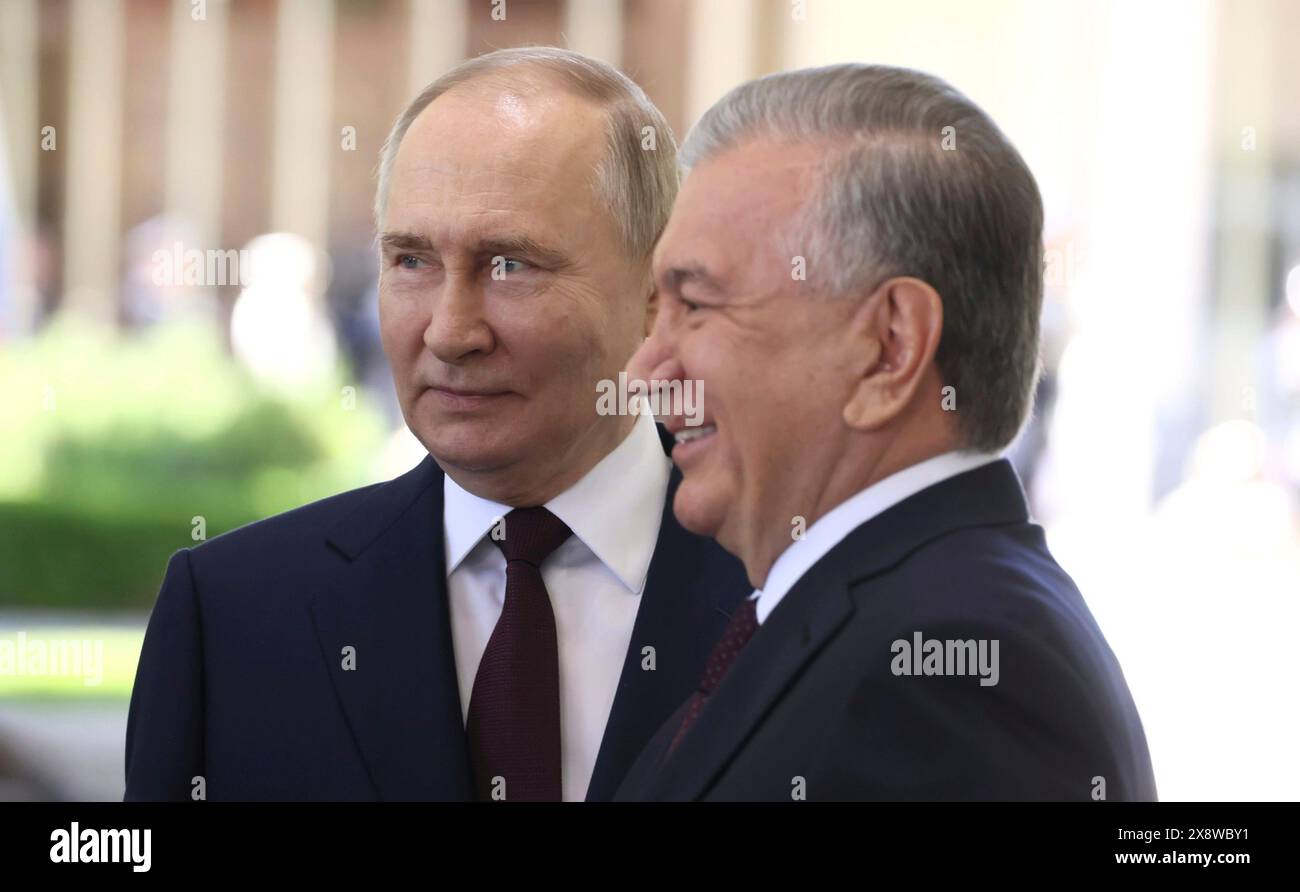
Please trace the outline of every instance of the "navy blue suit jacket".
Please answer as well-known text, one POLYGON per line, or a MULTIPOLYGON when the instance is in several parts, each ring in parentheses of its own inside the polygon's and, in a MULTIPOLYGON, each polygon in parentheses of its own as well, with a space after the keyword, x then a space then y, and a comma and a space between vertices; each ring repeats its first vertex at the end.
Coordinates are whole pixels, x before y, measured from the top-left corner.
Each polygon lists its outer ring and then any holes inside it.
MULTIPOLYGON (((131 700, 126 736, 126 800, 190 799, 195 777, 203 777, 208 800, 470 800, 475 798, 453 653, 443 545, 443 474, 432 458, 392 481, 347 492, 244 527, 172 556, 147 629, 131 700), (355 670, 343 669, 343 648, 355 648, 355 670)), ((617 691, 588 790, 588 800, 607 799, 656 728, 694 690, 711 647, 722 633, 732 606, 751 592, 740 564, 711 541, 686 532, 675 520, 671 506, 680 475, 673 469, 660 531, 617 691), (642 648, 655 648, 655 669, 643 670, 642 648)))
POLYGON ((808 571, 778 604, 740 654, 675 752, 665 755, 683 712, 672 715, 638 760, 615 798, 663 800, 1004 800, 1069 799, 1152 800, 1157 796, 1144 732, 1119 665, 1075 585, 1048 552, 1041 527, 1029 523, 1022 490, 1011 464, 1001 460, 930 486, 858 527, 808 571), (926 639, 999 642, 999 680, 983 687, 974 675, 895 675, 896 641, 912 642, 917 631, 926 639))

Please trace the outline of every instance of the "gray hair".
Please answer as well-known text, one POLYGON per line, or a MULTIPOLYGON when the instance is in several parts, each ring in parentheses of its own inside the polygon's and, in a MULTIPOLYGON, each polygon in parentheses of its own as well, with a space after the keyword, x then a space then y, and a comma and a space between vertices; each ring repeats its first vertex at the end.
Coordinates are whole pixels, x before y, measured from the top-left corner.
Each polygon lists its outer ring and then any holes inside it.
POLYGON ((844 64, 771 75, 737 87, 710 109, 688 134, 681 151, 684 170, 753 138, 825 142, 827 152, 817 188, 794 227, 806 254, 810 280, 822 283, 830 294, 868 293, 889 278, 908 275, 929 283, 941 296, 945 316, 936 361, 945 384, 953 387, 958 400, 956 430, 964 448, 997 451, 1013 441, 1029 412, 1038 373, 1039 320, 1042 300, 1042 202, 1035 180, 1021 156, 988 116, 968 98, 937 77, 915 71, 879 65, 844 64))
POLYGON ((432 102, 455 87, 490 77, 509 84, 502 75, 508 70, 530 70, 548 76, 560 87, 598 104, 607 113, 606 152, 595 173, 594 189, 612 214, 628 257, 640 262, 648 262, 656 242, 668 219, 678 188, 677 147, 667 120, 636 83, 609 65, 576 52, 553 47, 528 47, 497 50, 462 62, 425 88, 398 117, 381 151, 375 206, 376 226, 382 223, 394 160, 403 137, 416 117, 432 102))

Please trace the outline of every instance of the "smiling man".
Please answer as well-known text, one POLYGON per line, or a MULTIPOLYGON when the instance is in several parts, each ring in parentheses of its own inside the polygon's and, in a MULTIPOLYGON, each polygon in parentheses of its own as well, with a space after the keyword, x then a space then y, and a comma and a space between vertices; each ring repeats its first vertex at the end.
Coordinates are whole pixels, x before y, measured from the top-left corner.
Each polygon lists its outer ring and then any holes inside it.
POLYGON ((732 609, 747 593, 741 566, 709 540, 685 532, 672 517, 671 500, 679 479, 664 451, 671 441, 649 417, 597 411, 598 385, 618 376, 647 331, 651 309, 650 256, 676 193, 675 147, 663 117, 630 80, 604 64, 555 48, 496 51, 463 64, 426 89, 399 117, 382 153, 376 204, 382 336, 406 422, 430 456, 403 477, 320 502, 227 534, 173 556, 145 637, 127 731, 127 799, 395 799, 572 800, 608 798, 652 732, 690 691, 732 609))
POLYGON ((1035 378, 1042 281, 1042 204, 1030 170, 993 122, 969 100, 935 77, 883 66, 846 65, 774 75, 737 88, 703 116, 682 147, 687 178, 654 257, 660 307, 653 334, 632 364, 646 380, 700 380, 709 394, 701 427, 681 439, 671 455, 685 476, 673 506, 684 527, 714 538, 743 561, 755 592, 735 613, 694 695, 663 725, 618 792, 627 799, 1151 799, 1156 791, 1143 731, 1119 666, 1076 587, 1050 555, 1009 462, 999 456, 1025 421, 1035 378))

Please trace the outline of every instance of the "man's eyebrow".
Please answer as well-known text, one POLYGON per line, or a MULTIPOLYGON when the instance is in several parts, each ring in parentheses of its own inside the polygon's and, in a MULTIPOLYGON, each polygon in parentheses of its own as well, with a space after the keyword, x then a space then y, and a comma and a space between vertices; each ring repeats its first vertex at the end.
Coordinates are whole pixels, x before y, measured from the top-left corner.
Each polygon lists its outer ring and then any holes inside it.
POLYGON ((661 277, 665 288, 678 293, 685 284, 696 284, 713 293, 721 295, 725 290, 722 284, 704 265, 697 262, 687 262, 673 267, 666 270, 661 277))
MULTIPOLYGON (((544 246, 529 236, 509 234, 482 239, 473 246, 474 253, 481 256, 505 256, 531 259, 553 268, 560 268, 569 265, 569 258, 560 251, 544 246)), ((437 253, 429 237, 408 232, 394 231, 381 233, 379 240, 384 251, 417 251, 437 253)))
POLYGON ((568 266, 570 261, 566 254, 545 246, 527 235, 505 235, 481 240, 475 248, 480 255, 531 259, 553 268, 568 266))
POLYGON ((395 231, 397 232, 385 232, 381 234, 379 239, 382 249, 386 251, 433 251, 432 242, 426 237, 407 232, 395 231))

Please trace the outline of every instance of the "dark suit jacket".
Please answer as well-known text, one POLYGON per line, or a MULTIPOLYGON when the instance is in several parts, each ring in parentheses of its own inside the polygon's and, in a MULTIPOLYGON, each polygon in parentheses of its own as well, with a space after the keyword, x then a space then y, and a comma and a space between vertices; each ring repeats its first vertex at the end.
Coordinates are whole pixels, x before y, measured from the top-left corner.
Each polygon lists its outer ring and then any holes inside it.
POLYGON ((1144 732, 1120 668, 1076 587, 1046 549, 1042 528, 1028 522, 1025 500, 1013 468, 1004 459, 933 485, 861 525, 821 559, 783 598, 738 657, 673 755, 664 756, 682 715, 680 708, 650 743, 617 793, 617 799, 694 800, 917 800, 1091 799, 1096 789, 1111 800, 1152 800, 1156 793, 1144 732), (998 640, 1000 675, 997 685, 981 686, 976 676, 894 675, 895 640, 913 641, 915 631, 927 639, 998 640))
MULTIPOLYGON (((455 668, 444 565, 442 472, 430 457, 401 477, 320 501, 223 535, 172 556, 147 629, 131 701, 126 736, 126 800, 190 799, 193 777, 203 776, 208 800, 467 800, 475 798, 455 668), (355 670, 343 670, 343 647, 355 647, 355 670)), ((751 592, 741 565, 712 542, 679 527, 670 509, 680 475, 673 469, 659 537, 587 799, 608 799, 646 741, 674 708, 694 690, 709 651, 723 630, 732 606, 751 592), (655 670, 642 670, 644 646, 655 647, 655 670)))

